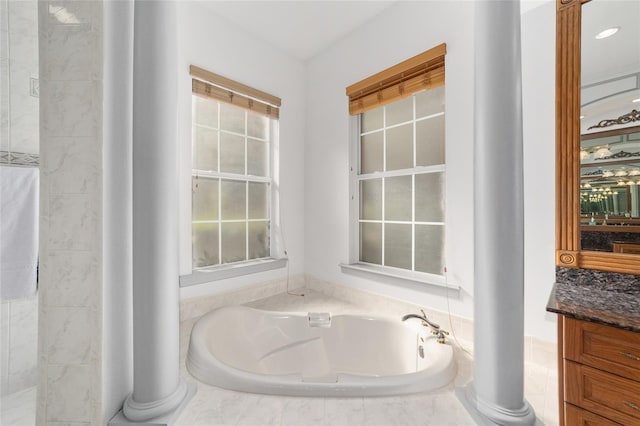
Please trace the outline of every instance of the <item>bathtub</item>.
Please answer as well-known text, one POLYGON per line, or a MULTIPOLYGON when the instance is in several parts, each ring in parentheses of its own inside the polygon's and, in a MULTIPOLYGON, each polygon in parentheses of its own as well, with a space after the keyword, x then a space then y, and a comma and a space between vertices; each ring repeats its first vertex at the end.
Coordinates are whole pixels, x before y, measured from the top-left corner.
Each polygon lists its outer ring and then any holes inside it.
POLYGON ((278 395, 342 397, 395 395, 432 390, 448 384, 456 374, 453 349, 449 344, 441 344, 416 322, 403 322, 381 317, 350 315, 336 315, 329 318, 328 314, 289 313, 264 311, 241 306, 230 306, 211 311, 196 322, 192 331, 186 362, 189 373, 202 382, 231 390, 278 395))

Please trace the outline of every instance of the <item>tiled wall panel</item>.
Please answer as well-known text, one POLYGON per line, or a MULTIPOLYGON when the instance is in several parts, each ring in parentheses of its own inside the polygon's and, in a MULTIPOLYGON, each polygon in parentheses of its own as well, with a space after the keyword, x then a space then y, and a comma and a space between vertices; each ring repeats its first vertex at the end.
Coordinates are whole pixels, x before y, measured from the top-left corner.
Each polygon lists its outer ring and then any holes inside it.
MULTIPOLYGON (((0 162, 37 166, 38 148, 38 102, 37 93, 31 93, 32 80, 38 78, 38 20, 36 0, 0 0, 0 162)), ((25 299, 2 301, 0 324, 0 395, 10 394, 35 385, 37 368, 37 296, 25 299)))
POLYGON ((39 1, 40 44, 41 160, 41 270, 39 332, 39 357, 40 361, 37 424, 99 424, 101 416, 102 266, 102 52, 102 1, 39 1))

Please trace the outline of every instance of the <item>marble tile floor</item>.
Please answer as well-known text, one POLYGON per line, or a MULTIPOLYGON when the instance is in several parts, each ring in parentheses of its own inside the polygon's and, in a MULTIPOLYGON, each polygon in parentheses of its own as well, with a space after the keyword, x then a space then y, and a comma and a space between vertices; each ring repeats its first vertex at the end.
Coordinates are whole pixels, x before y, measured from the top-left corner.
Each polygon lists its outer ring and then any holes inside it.
MULTIPOLYGON (((198 392, 177 421, 179 426, 196 425, 276 425, 287 426, 338 425, 342 426, 361 425, 373 426, 410 425, 431 425, 436 426, 459 425, 476 425, 454 394, 455 387, 463 386, 472 379, 472 358, 455 343, 458 373, 453 383, 436 391, 402 396, 357 398, 315 398, 262 395, 229 391, 200 383, 187 372, 184 364, 190 332, 195 320, 181 322, 181 373, 184 378, 197 383, 198 392)), ((551 426, 558 424, 557 377, 556 370, 528 363, 525 366, 525 396, 533 406, 539 419, 537 424, 551 426)), ((367 313, 366 307, 353 305, 308 289, 299 289, 295 291, 305 293, 304 297, 281 294, 246 304, 252 307, 268 310, 309 312, 314 311, 330 311, 334 313, 367 313)), ((472 350, 470 342, 460 342, 465 349, 472 350)))
MULTIPOLYGON (((455 343, 458 374, 452 384, 432 392, 390 397, 352 398, 321 398, 287 397, 253 394, 230 391, 199 383, 187 371, 184 363, 190 332, 195 320, 182 321, 180 328, 180 342, 181 374, 185 379, 197 383, 198 392, 177 421, 178 426, 241 425, 275 425, 288 426, 337 425, 341 426, 364 425, 370 426, 415 425, 445 426, 450 425, 470 426, 475 424, 455 395, 454 389, 467 383, 472 378, 472 358, 455 343)), ((540 425, 554 426, 558 424, 557 375, 556 370, 529 363, 525 363, 525 396, 535 409, 540 425)), ((306 297, 290 296, 285 293, 246 304, 259 309, 302 312, 327 310, 333 313, 366 313, 367 309, 303 288, 306 297)), ((35 424, 35 405, 36 387, 2 397, 1 402, 0 424, 8 426, 30 426, 35 424)), ((471 351, 471 343, 462 341, 461 346, 471 351)))

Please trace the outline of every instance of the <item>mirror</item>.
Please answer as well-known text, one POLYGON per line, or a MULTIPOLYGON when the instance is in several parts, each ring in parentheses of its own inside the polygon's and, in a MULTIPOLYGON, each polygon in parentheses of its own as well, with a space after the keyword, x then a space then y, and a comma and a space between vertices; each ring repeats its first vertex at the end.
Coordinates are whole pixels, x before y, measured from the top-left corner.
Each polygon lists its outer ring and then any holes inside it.
POLYGON ((640 7, 640 2, 601 0, 557 0, 557 118, 556 122, 557 154, 557 212, 556 231, 557 265, 575 267, 640 274, 640 127, 640 7))

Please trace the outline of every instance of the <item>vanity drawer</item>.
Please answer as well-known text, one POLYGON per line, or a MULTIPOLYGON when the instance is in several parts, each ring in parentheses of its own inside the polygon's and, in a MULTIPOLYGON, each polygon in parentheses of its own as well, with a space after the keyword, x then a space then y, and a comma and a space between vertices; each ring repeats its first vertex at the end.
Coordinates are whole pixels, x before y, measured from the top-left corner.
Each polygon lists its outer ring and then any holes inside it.
POLYGON ((588 365, 625 377, 640 381, 640 333, 633 332, 617 328, 586 321, 577 320, 572 318, 565 318, 564 323, 565 330, 564 353, 564 358, 588 365))
POLYGON ((565 379, 564 385, 565 395, 565 401, 624 425, 640 424, 640 383, 569 361, 564 361, 565 379))
POLYGON ((565 406, 565 426, 619 426, 620 424, 607 419, 567 403, 565 406))

